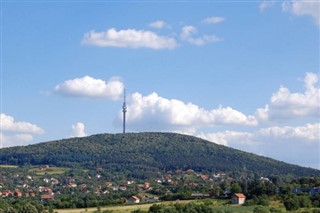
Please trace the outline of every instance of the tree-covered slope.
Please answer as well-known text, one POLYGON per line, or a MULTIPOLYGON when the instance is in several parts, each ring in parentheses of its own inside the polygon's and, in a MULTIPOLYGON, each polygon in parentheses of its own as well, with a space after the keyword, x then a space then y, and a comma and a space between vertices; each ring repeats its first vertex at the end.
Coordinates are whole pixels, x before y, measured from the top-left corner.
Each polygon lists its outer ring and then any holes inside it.
POLYGON ((26 165, 30 164, 35 165, 45 164, 68 167, 91 168, 102 167, 107 169, 111 172, 123 172, 135 174, 151 172, 165 171, 179 169, 192 169, 196 171, 223 172, 230 172, 236 174, 252 174, 264 176, 271 175, 280 175, 291 174, 297 176, 320 176, 320 171, 313 169, 301 167, 293 165, 226 147, 209 142, 195 137, 171 133, 128 133, 126 134, 103 134, 80 138, 74 138, 37 144, 26 146, 4 148, 0 150, 0 164, 26 165))

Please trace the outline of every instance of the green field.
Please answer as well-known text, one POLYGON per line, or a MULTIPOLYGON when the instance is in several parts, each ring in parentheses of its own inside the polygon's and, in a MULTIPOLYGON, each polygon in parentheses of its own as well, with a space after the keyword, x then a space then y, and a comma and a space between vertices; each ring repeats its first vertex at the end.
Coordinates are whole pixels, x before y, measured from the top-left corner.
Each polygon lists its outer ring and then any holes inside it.
POLYGON ((53 175, 58 174, 62 174, 66 172, 71 169, 60 167, 50 167, 44 170, 40 170, 39 168, 33 168, 28 171, 30 172, 34 172, 36 175, 41 176, 46 174, 53 175))
MULTIPOLYGON (((194 200, 183 200, 179 201, 170 201, 154 203, 140 204, 125 205, 111 206, 105 207, 101 207, 101 211, 108 210, 118 213, 122 212, 127 213, 131 212, 138 209, 145 210, 149 210, 150 207, 155 204, 170 205, 177 204, 175 203, 186 204, 192 202, 194 202, 194 200)), ((62 213, 78 213, 91 212, 97 211, 97 210, 96 206, 95 208, 91 208, 73 209, 58 209, 54 210, 55 212, 62 213)))
POLYGON ((0 168, 18 168, 18 166, 10 165, 0 165, 0 168))
MULTIPOLYGON (((238 206, 226 205, 225 207, 225 200, 209 200, 205 201, 201 200, 180 200, 178 201, 168 201, 155 203, 141 204, 123 205, 115 206, 101 207, 100 210, 103 211, 108 210, 117 213, 129 213, 135 210, 140 209, 145 211, 149 210, 150 207, 155 204, 167 205, 182 204, 187 204, 192 202, 194 203, 201 204, 205 202, 210 202, 210 205, 215 206, 216 206, 217 210, 228 210, 234 212, 249 212, 247 213, 253 212, 254 206, 238 206)), ((56 209, 55 212, 62 213, 79 213, 92 212, 90 213, 97 211, 97 208, 83 208, 81 209, 56 209)))

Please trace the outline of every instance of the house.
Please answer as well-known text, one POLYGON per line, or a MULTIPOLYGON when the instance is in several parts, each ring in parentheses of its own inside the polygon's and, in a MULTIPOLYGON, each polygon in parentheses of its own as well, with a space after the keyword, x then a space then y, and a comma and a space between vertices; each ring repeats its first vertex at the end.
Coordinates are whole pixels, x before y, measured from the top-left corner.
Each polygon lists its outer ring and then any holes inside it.
POLYGON ((139 198, 135 196, 131 196, 127 201, 129 203, 140 203, 140 199, 139 198))
POLYGON ((144 182, 144 187, 145 189, 149 189, 150 187, 150 183, 148 182, 144 182))
POLYGON ((200 177, 203 181, 208 180, 209 176, 204 174, 201 174, 200 177))
POLYGON ((121 185, 118 187, 118 190, 122 191, 126 191, 127 190, 127 186, 121 185))
POLYGON ((8 197, 13 196, 13 192, 12 192, 9 190, 4 190, 2 193, 2 197, 8 197))
POLYGON ((127 184, 130 185, 134 183, 134 181, 132 180, 127 180, 127 184))
POLYGON ((149 197, 146 195, 144 195, 143 197, 142 195, 141 202, 157 202, 159 199, 159 197, 149 197))
POLYGON ((26 192, 25 195, 25 197, 35 197, 36 196, 34 192, 26 192))
POLYGON ((232 204, 236 204, 240 205, 244 204, 246 197, 244 194, 240 193, 235 193, 232 197, 232 204))
POLYGON ((16 197, 22 197, 22 192, 18 190, 15 190, 14 195, 16 197))
POLYGON ((45 194, 41 195, 41 201, 50 200, 54 199, 53 198, 53 195, 48 194, 45 194))

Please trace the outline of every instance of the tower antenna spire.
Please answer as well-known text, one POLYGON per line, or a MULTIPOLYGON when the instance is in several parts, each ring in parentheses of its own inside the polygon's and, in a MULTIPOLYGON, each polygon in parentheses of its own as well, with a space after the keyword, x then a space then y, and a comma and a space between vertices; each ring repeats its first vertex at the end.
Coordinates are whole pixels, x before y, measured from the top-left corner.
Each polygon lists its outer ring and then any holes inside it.
POLYGON ((125 130, 126 126, 126 114, 127 110, 126 101, 126 90, 124 87, 124 100, 122 108, 123 116, 123 134, 125 134, 126 128, 125 130))

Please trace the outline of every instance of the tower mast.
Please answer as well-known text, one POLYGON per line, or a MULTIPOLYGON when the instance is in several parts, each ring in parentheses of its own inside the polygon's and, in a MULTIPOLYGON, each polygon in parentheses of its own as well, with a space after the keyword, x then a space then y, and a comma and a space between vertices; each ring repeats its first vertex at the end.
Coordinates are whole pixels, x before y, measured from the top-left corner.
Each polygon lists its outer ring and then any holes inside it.
POLYGON ((123 116, 123 134, 125 134, 126 120, 126 114, 127 110, 126 101, 126 91, 124 88, 124 100, 122 108, 123 116))

